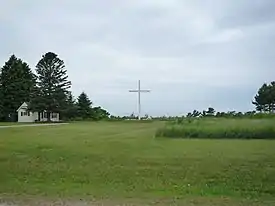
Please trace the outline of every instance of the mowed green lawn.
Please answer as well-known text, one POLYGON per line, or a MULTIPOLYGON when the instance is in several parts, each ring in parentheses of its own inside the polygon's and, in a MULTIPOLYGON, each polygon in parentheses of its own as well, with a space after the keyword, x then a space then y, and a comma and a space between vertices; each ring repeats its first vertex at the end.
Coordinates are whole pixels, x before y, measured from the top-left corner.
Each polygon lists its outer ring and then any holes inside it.
POLYGON ((155 130, 163 123, 157 122, 150 123, 126 122, 84 122, 66 125, 10 128, 0 128, 0 197, 21 197, 28 196, 46 198, 86 198, 123 200, 130 198, 139 200, 172 199, 183 200, 187 198, 194 200, 203 198, 203 202, 214 199, 228 198, 234 201, 256 201, 272 201, 275 196, 275 141, 269 140, 199 140, 154 138, 155 130))

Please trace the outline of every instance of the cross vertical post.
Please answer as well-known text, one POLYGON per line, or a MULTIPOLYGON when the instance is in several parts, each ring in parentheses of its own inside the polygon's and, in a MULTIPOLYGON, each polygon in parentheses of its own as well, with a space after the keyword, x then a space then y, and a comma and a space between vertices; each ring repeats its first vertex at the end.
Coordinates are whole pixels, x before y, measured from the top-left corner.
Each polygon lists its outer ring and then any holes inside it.
POLYGON ((129 90, 129 92, 137 92, 138 94, 138 118, 140 121, 141 117, 141 93, 147 93, 151 91, 149 90, 143 90, 141 89, 140 80, 138 80, 138 89, 136 90, 129 90))

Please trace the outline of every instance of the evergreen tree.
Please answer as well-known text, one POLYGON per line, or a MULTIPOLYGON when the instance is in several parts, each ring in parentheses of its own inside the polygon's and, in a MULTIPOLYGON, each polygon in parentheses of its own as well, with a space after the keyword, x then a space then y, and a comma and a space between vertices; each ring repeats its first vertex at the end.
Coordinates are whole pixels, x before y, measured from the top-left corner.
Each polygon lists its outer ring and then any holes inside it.
POLYGON ((9 59, 4 65, 1 69, 0 79, 0 83, 1 103, 3 116, 7 119, 8 118, 15 120, 14 118, 16 115, 16 111, 20 105, 24 102, 30 102, 30 95, 33 88, 35 84, 35 76, 32 72, 28 64, 19 59, 13 54, 9 59))
POLYGON ((77 100, 78 114, 78 116, 84 118, 82 119, 87 119, 92 117, 92 103, 86 93, 82 92, 79 96, 77 100))
POLYGON ((3 121, 4 117, 4 113, 2 112, 4 112, 3 109, 3 101, 2 88, 0 84, 0 121, 3 121))
POLYGON ((35 112, 33 111, 38 112, 38 121, 40 121, 40 114, 43 113, 44 113, 45 109, 44 99, 42 93, 42 92, 38 86, 36 84, 31 92, 30 97, 30 101, 28 107, 29 110, 35 112))
POLYGON ((270 84, 263 84, 259 89, 255 97, 254 96, 254 100, 252 103, 256 106, 256 110, 262 112, 274 112, 275 110, 275 82, 271 82, 270 84))
POLYGON ((192 117, 199 117, 201 114, 199 111, 195 110, 194 110, 192 114, 192 117))
POLYGON ((77 117, 77 106, 74 98, 71 92, 69 92, 66 99, 66 104, 65 108, 62 112, 61 114, 64 120, 65 119, 73 119, 77 117))
POLYGON ((68 90, 71 86, 71 82, 68 79, 67 72, 65 68, 64 61, 59 58, 54 52, 49 52, 43 55, 41 59, 36 66, 36 72, 38 77, 37 86, 34 91, 32 95, 30 107, 31 110, 40 112, 46 110, 47 114, 48 121, 50 121, 50 112, 61 112, 66 106, 66 99, 68 94, 68 90))
POLYGON ((92 110, 92 118, 93 120, 97 120, 97 121, 99 120, 106 119, 108 118, 110 114, 104 109, 100 107, 93 107, 92 110))
MULTIPOLYGON (((1 78, 0 80, 0 121, 3 121, 4 117, 3 104, 3 89, 1 83, 1 78)), ((1 68, 0 70, 0 78, 1 76, 1 68)))
POLYGON ((209 116, 214 116, 215 114, 215 109, 211 107, 210 106, 206 112, 206 115, 209 116))
POLYGON ((193 117, 192 116, 192 113, 190 112, 189 112, 186 117, 189 118, 193 117))
POLYGON ((211 117, 215 116, 215 112, 216 112, 214 108, 210 107, 209 107, 207 111, 203 110, 204 111, 200 114, 204 117, 211 117))

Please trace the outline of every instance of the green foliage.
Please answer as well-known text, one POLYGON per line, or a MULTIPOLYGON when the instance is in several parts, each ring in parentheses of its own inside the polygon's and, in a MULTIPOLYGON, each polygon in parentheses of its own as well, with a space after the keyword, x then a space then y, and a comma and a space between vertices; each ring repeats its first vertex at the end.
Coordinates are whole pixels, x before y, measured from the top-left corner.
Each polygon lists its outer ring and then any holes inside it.
POLYGON ((16 111, 20 105, 24 102, 30 102, 30 95, 34 87, 36 77, 32 72, 28 64, 15 56, 16 55, 12 55, 9 59, 4 65, 1 69, 0 78, 0 90, 1 100, 0 113, 4 116, 6 120, 10 120, 12 121, 17 120, 13 118, 16 116, 16 111))
POLYGON ((92 103, 88 96, 85 92, 82 92, 79 96, 77 100, 77 107, 78 113, 78 117, 81 117, 83 119, 88 119, 92 117, 92 103))
POLYGON ((194 117, 198 117, 202 114, 198 111, 196 110, 193 110, 192 114, 190 111, 187 115, 188 118, 194 117))
POLYGON ((214 116, 215 114, 215 109, 211 107, 209 107, 206 113, 208 117, 209 116, 214 116))
POLYGON ((210 106, 206 112, 205 109, 202 113, 202 116, 205 117, 211 117, 215 115, 215 109, 211 107, 210 106))
MULTIPOLYGON (((45 110, 49 113, 52 112, 56 112, 60 113, 60 118, 64 120, 86 119, 95 120, 100 120, 109 118, 109 113, 104 109, 100 107, 91 107, 92 103, 86 94, 81 94, 77 103, 69 90, 71 83, 68 79, 67 73, 64 62, 54 52, 49 52, 41 57, 43 58, 36 64, 36 70, 37 76, 33 74, 28 65, 20 59, 13 55, 8 60, 0 71, 0 121, 5 120, 16 121, 17 112, 16 111, 23 102, 27 102, 29 106, 29 111, 44 112, 45 110)), ((50 115, 48 115, 48 121, 50 121, 50 115)))
POLYGON ((274 123, 275 125, 275 120, 272 119, 268 120, 260 120, 238 119, 194 119, 190 118, 185 121, 178 123, 177 122, 168 124, 162 128, 159 128, 156 133, 157 138, 158 137, 183 138, 197 138, 230 139, 275 139, 275 130, 274 123))
POLYGON ((64 61, 59 58, 55 53, 49 52, 43 55, 41 59, 36 66, 36 71, 38 76, 37 87, 34 91, 31 100, 30 105, 30 109, 34 111, 42 111, 47 110, 49 121, 50 119, 49 112, 61 112, 66 106, 66 101, 68 93, 68 89, 71 87, 71 83, 68 79, 67 72, 65 68, 64 61))
POLYGON ((4 119, 4 115, 3 100, 3 92, 1 88, 1 84, 0 87, 0 121, 3 121, 4 119))
POLYGON ((195 110, 194 110, 192 114, 192 117, 199 117, 201 114, 199 111, 195 110))
POLYGON ((66 100, 66 102, 65 109, 61 111, 62 119, 65 120, 80 121, 84 120, 93 121, 97 121, 105 119, 108 119, 110 114, 104 109, 98 106, 99 107, 92 107, 92 102, 89 98, 87 94, 83 92, 78 96, 77 101, 75 101, 73 96, 70 91, 69 93, 66 100))
POLYGON ((93 107, 92 110, 92 118, 93 120, 97 120, 97 121, 99 120, 108 119, 110 114, 108 113, 110 112, 106 112, 108 111, 100 107, 93 107))
POLYGON ((65 107, 61 112, 61 118, 64 120, 73 120, 78 117, 78 112, 76 102, 71 92, 69 92, 66 98, 65 107))
MULTIPOLYGON (((215 112, 214 108, 210 108, 210 110, 206 111, 204 110, 201 114, 199 111, 195 110, 194 109, 193 113, 189 112, 186 117, 187 118, 192 118, 196 117, 203 118, 213 117, 220 118, 236 119, 243 118, 257 119, 268 118, 273 118, 275 117, 275 113, 258 112, 258 114, 256 111, 240 112, 233 111, 223 112, 215 112)), ((166 121, 175 121, 180 117, 171 117, 169 118, 165 118, 166 121)))
POLYGON ((275 83, 274 81, 269 84, 264 83, 260 89, 259 88, 257 95, 253 98, 255 99, 252 103, 256 106, 256 110, 262 112, 274 112, 275 110, 275 83))

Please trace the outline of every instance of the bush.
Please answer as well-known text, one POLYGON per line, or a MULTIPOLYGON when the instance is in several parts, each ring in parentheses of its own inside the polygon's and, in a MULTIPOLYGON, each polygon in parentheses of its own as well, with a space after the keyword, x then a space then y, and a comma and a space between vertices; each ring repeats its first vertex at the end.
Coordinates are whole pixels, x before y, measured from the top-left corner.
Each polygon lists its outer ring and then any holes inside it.
POLYGON ((182 138, 203 138, 226 139, 275 139, 275 128, 274 124, 275 122, 273 119, 263 120, 241 119, 228 120, 222 119, 214 119, 200 119, 184 122, 178 123, 168 124, 161 128, 156 131, 156 137, 182 138))

